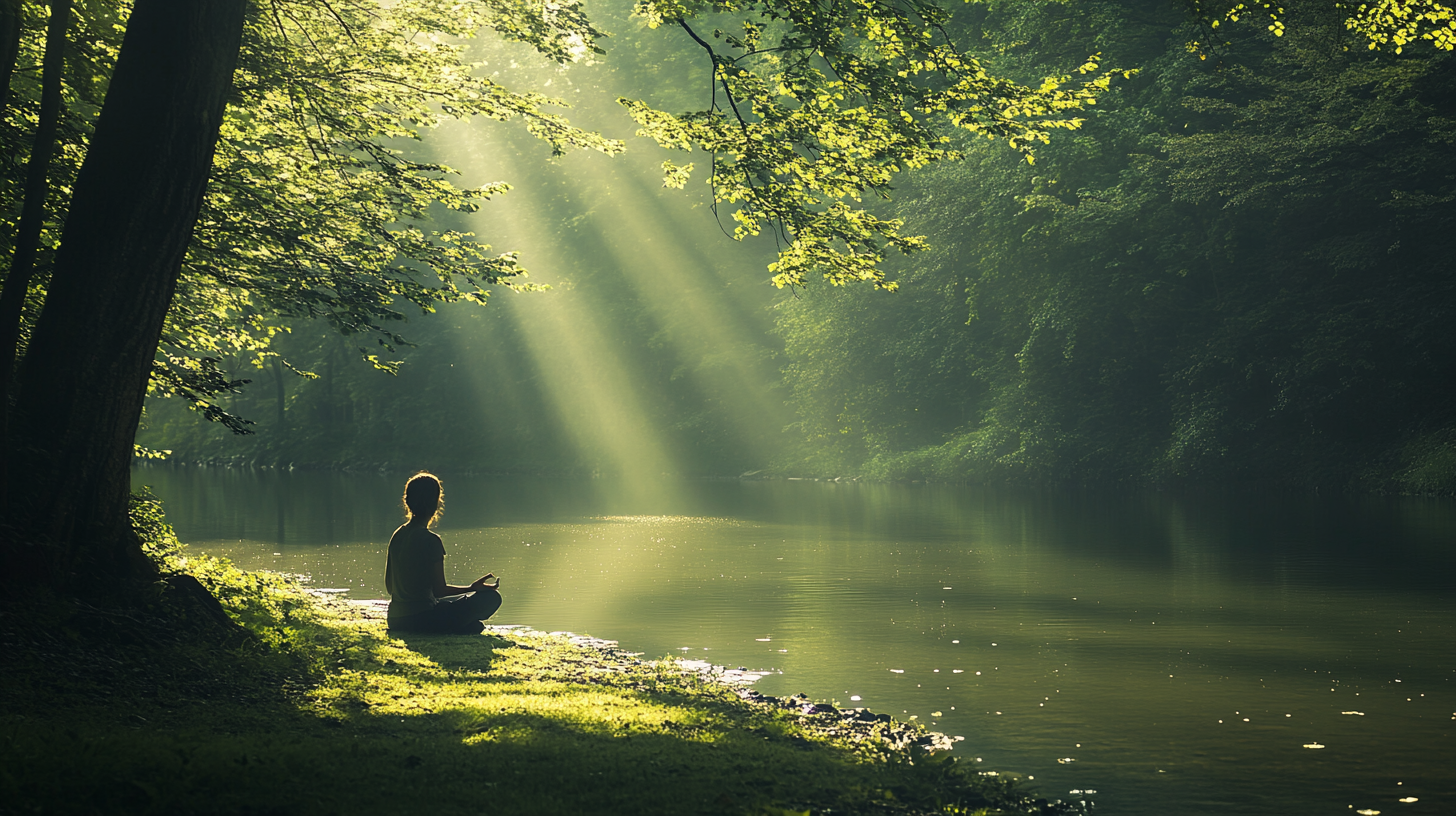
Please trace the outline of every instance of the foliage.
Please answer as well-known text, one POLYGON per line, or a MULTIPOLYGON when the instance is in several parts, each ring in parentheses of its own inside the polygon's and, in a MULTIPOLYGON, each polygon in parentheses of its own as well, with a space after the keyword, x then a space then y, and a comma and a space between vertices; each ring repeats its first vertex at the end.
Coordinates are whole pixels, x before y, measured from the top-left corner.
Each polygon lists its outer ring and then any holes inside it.
POLYGON ((1424 41, 1438 51, 1456 50, 1456 18, 1450 5, 1433 0, 1378 0, 1356 4, 1281 3, 1270 0, 1206 2, 1202 0, 1184 0, 1192 15, 1204 27, 1199 39, 1190 43, 1190 49, 1206 59, 1206 51, 1213 42, 1221 23, 1239 23, 1250 17, 1266 21, 1265 29, 1273 36, 1282 37, 1292 26, 1303 35, 1308 21, 1300 18, 1312 11, 1323 17, 1335 16, 1334 24, 1352 34, 1367 50, 1374 51, 1392 47, 1395 54, 1402 54, 1407 46, 1424 41))
MULTIPOLYGON (((230 414, 252 418, 259 433, 239 438, 200 423, 173 400, 151 400, 141 434, 143 443, 172 450, 183 460, 217 460, 281 465, 378 468, 383 463, 456 471, 605 472, 615 469, 601 439, 581 440, 570 426, 616 407, 601 403, 629 396, 637 405, 625 413, 675 460, 657 471, 734 474, 759 467, 777 443, 788 414, 770 390, 778 376, 768 308, 778 293, 764 284, 771 246, 735 246, 695 204, 706 196, 660 189, 651 176, 656 148, 644 139, 616 161, 582 153, 545 163, 537 140, 494 121, 478 119, 438 129, 417 153, 465 170, 465 179, 511 178, 523 191, 476 213, 446 213, 438 223, 459 232, 493 230, 502 243, 516 247, 553 290, 494 299, 486 310, 468 302, 442 305, 425 320, 412 315, 398 330, 411 340, 388 354, 394 377, 353 364, 355 345, 319 321, 292 319, 268 347, 311 380, 269 359, 260 371, 252 353, 219 354, 218 367, 228 379, 253 379, 252 386, 216 400, 230 414), (580 358, 614 368, 607 394, 587 395, 575 380, 561 384, 551 365, 580 358), (579 350, 580 319, 597 325, 606 341, 579 350), (566 325, 555 317, 563 307, 577 315, 566 325), (708 332, 703 312, 725 332, 708 332)), ((619 17, 597 13, 598 25, 612 29, 612 59, 561 66, 533 57, 525 48, 488 41, 471 42, 466 58, 486 73, 553 90, 574 101, 573 121, 592 128, 631 127, 613 100, 619 95, 652 93, 656 97, 691 101, 696 53, 629 20, 624 8, 619 17)), ((621 422, 606 431, 619 436, 621 422)))
MULTIPOLYGON (((613 153, 621 144, 572 127, 547 108, 565 103, 536 93, 515 93, 475 71, 462 57, 462 39, 488 29, 564 64, 600 53, 598 32, 577 3, 481 3, 273 0, 252 8, 214 174, 153 372, 152 394, 183 396, 207 416, 243 433, 247 425, 214 397, 241 389, 247 372, 224 372, 223 357, 249 358, 254 370, 268 366, 284 318, 320 319, 359 343, 365 360, 391 371, 394 361, 364 347, 370 338, 388 354, 405 341, 393 327, 406 303, 425 312, 455 300, 483 302, 490 285, 526 288, 514 253, 494 255, 470 233, 436 225, 439 211, 472 212, 481 201, 510 189, 504 181, 459 189, 449 166, 412 157, 399 146, 447 118, 519 119, 556 152, 581 147, 613 153)), ((826 15, 790 2, 705 7, 700 13, 738 15, 745 35, 727 39, 740 57, 711 56, 736 118, 731 127, 715 95, 709 109, 680 120, 635 101, 628 106, 658 140, 714 151, 713 187, 720 200, 736 203, 742 234, 755 234, 771 221, 782 237, 795 236, 775 266, 779 285, 801 283, 807 271, 821 266, 836 283, 860 278, 893 287, 877 269, 885 248, 916 249, 921 242, 900 232, 900 224, 853 205, 866 190, 885 195, 893 173, 951 155, 931 126, 931 118, 1023 145, 1044 139, 1048 128, 1077 126, 1072 114, 1106 86, 1106 76, 1069 86, 1064 76, 1031 88, 996 78, 944 37, 945 12, 930 3, 900 8, 848 3, 826 15)), ((67 91, 71 96, 60 187, 75 173, 126 22, 127 4, 94 0, 81 11, 67 91)), ((35 90, 19 81, 20 114, 6 132, 23 155, 35 90)), ((697 12, 643 3, 637 11, 654 27, 669 16, 706 47, 685 22, 697 12)), ((24 32, 22 64, 38 64, 39 18, 30 18, 24 32)), ((45 250, 55 246, 54 225, 64 219, 64 200, 52 212, 45 250)), ((688 170, 668 163, 668 180, 685 184, 688 170)), ((44 274, 32 297, 44 296, 44 274)))
MULTIPOLYGON (((432 208, 467 212, 510 187, 504 181, 461 190, 450 179, 459 172, 442 164, 410 158, 398 145, 445 120, 481 116, 500 120, 519 119, 558 154, 575 147, 616 153, 620 144, 573 127, 547 108, 566 104, 537 93, 514 93, 472 70, 458 41, 485 26, 500 26, 505 35, 528 41, 553 59, 567 61, 591 52, 597 36, 574 3, 562 4, 553 14, 535 15, 509 4, 460 6, 443 0, 405 3, 275 0, 250 18, 234 84, 236 98, 224 127, 211 183, 164 338, 161 364, 153 380, 157 394, 178 393, 199 403, 207 413, 240 431, 241 425, 206 397, 241 384, 216 367, 221 354, 248 355, 262 368, 282 318, 321 319, 346 337, 373 336, 387 351, 406 341, 389 324, 402 318, 405 302, 427 313, 440 303, 464 300, 484 304, 490 284, 524 288, 517 280, 523 273, 513 252, 495 256, 473 234, 435 225, 432 208)), ((392 363, 360 347, 366 359, 387 369, 392 363)))
MULTIPOLYGON (((712 3, 642 0, 635 8, 651 27, 678 26, 706 50, 713 70, 709 108, 674 116, 636 100, 621 100, 646 135, 665 147, 711 154, 710 184, 715 204, 731 205, 738 239, 770 231, 783 243, 771 268, 777 287, 803 285, 815 271, 835 285, 864 280, 893 290, 881 266, 890 248, 907 254, 925 248, 922 238, 903 234, 903 220, 881 218, 860 203, 865 193, 887 198, 895 174, 959 156, 942 134, 942 124, 1027 150, 1055 129, 1076 129, 1083 121, 1071 115, 1094 103, 1111 81, 1093 55, 1076 68, 1077 75, 1093 77, 1075 83, 1067 73, 1049 76, 1036 86, 1023 85, 990 73, 982 62, 964 52, 947 31, 951 13, 931 1, 890 4, 857 0, 827 3, 724 0, 712 3), (691 26, 700 19, 714 27, 712 45, 691 26)), ((681 187, 690 167, 664 163, 665 184, 681 187)))
MULTIPOLYGON (((569 61, 597 52, 598 37, 577 3, 478 3, 465 6, 433 0, 397 4, 368 0, 276 0, 252 6, 212 178, 153 370, 151 394, 183 396, 207 416, 243 433, 248 423, 224 410, 214 396, 234 392, 247 382, 246 372, 223 372, 222 357, 246 357, 256 369, 268 364, 283 318, 314 318, 355 339, 364 358, 378 367, 392 367, 370 344, 388 351, 406 341, 390 325, 403 318, 402 303, 429 313, 436 304, 463 300, 483 303, 492 284, 529 290, 514 253, 494 255, 470 233, 438 226, 436 210, 471 212, 483 201, 510 188, 502 181, 463 190, 452 182, 455 168, 411 158, 401 147, 445 120, 478 117, 520 121, 557 154, 579 147, 614 154, 621 144, 576 128, 550 109, 566 104, 538 93, 516 93, 474 71, 459 42, 486 28, 531 46, 550 60, 569 61)), ((78 3, 70 37, 60 151, 51 176, 55 188, 26 326, 33 322, 65 215, 66 201, 124 33, 129 4, 112 0, 78 3)), ((20 204, 18 190, 35 122, 43 22, 38 4, 26 4, 21 53, 3 135, 7 149, 0 186, 16 195, 4 195, 3 246, 7 259, 20 204)))
POLYGON ((844 454, 834 470, 886 477, 1059 481, 1251 480, 1451 491, 1397 475, 1416 472, 1414 441, 1451 427, 1451 361, 1452 275, 1441 244, 1452 225, 1456 172, 1450 161, 1450 59, 1444 56, 1387 58, 1330 53, 1319 35, 1295 30, 1282 38, 1242 42, 1218 70, 1190 59, 1151 31, 1166 25, 1137 4, 1105 3, 1077 18, 1049 9, 987 14, 987 34, 1009 42, 1006 59, 1036 61, 1098 31, 1117 31, 1108 58, 1142 67, 1139 79, 1113 90, 1105 110, 1074 137, 1047 146, 1034 172, 988 150, 969 149, 967 163, 922 173, 902 206, 928 220, 934 251, 904 279, 964 295, 969 322, 956 329, 935 299, 890 305, 895 325, 871 316, 862 298, 805 298, 780 320, 791 364, 786 372, 804 428, 814 431, 800 461, 824 470, 816 449, 837 434, 844 454), (912 373, 908 390, 871 376, 886 369, 912 373), (927 403, 966 406, 964 417, 912 410, 927 403), (835 347, 850 328, 877 338, 835 347), (815 379, 827 371, 845 371, 844 381, 827 385, 815 379), (925 348, 901 360, 901 349, 925 348))
MULTIPOLYGON (((52 189, 49 199, 52 211, 43 223, 37 254, 37 275, 32 279, 30 300, 22 330, 22 341, 34 320, 60 237, 61 212, 55 210, 73 185, 90 129, 104 96, 109 68, 116 58, 124 9, 111 0, 77 0, 71 7, 69 55, 63 71, 62 102, 56 144, 48 177, 52 189)), ((23 185, 35 130, 39 121, 41 66, 48 13, 44 3, 19 3, 21 30, 16 70, 10 77, 9 97, 0 122, 0 265, 8 274, 23 202, 23 185)))

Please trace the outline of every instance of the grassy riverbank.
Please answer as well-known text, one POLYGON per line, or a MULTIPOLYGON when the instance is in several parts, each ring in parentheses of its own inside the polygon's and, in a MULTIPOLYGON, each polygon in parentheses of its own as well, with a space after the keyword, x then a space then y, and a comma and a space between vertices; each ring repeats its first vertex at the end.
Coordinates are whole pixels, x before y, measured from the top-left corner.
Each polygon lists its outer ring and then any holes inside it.
POLYGON ((945 753, 925 753, 911 727, 850 712, 817 710, 800 700, 754 700, 671 661, 648 661, 538 633, 511 630, 478 637, 391 637, 368 609, 316 597, 282 576, 247 572, 167 546, 153 548, 166 567, 194 575, 217 596, 240 628, 227 631, 164 582, 153 587, 149 602, 121 607, 53 599, 6 609, 0 625, 6 652, 0 761, 0 812, 25 813, 735 813, 750 814, 1056 812, 1020 793, 1006 778, 975 773, 945 753))

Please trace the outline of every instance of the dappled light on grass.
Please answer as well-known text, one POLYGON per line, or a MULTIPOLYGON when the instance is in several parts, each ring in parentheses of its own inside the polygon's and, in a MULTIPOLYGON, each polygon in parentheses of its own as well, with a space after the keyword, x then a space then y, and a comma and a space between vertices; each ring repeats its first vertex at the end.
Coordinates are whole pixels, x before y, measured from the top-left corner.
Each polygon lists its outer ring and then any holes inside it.
MULTIPOLYGON (((688 811, 735 811, 754 804, 772 809, 785 802, 879 798, 873 770, 855 748, 825 740, 813 751, 792 717, 745 710, 728 688, 687 673, 672 662, 648 662, 576 646, 559 637, 512 631, 505 636, 465 637, 412 636, 405 640, 388 637, 379 623, 329 622, 344 638, 368 643, 352 654, 372 656, 379 664, 337 674, 310 696, 317 715, 362 729, 412 722, 478 753, 487 767, 540 776, 536 783, 556 797, 547 809, 575 810, 574 801, 591 801, 590 810, 657 810, 652 794, 664 794, 688 811)), ((432 760, 422 754, 412 754, 421 768, 432 760)))
POLYGON ((537 638, 521 644, 490 637, 411 637, 412 646, 398 639, 382 639, 369 651, 389 672, 373 671, 364 683, 353 682, 362 675, 347 672, 314 693, 313 702, 324 714, 348 716, 349 708, 361 709, 374 717, 448 715, 468 743, 529 741, 538 737, 542 728, 566 728, 599 736, 624 736, 634 733, 665 733, 695 741, 710 741, 699 712, 654 700, 642 694, 608 691, 590 681, 601 672, 623 675, 624 665, 593 665, 582 650, 537 638), (439 662, 425 655, 439 654, 439 662))
MULTIPOLYGON (((63 645, 47 641, 17 655, 13 673, 7 668, 8 709, 25 715, 10 719, 0 800, 19 811, 137 813, 380 812, 476 812, 484 797, 496 813, 613 813, 876 812, 889 802, 920 807, 949 803, 966 808, 1021 802, 1020 793, 913 749, 902 738, 914 729, 863 731, 852 740, 831 719, 812 723, 800 706, 751 705, 724 686, 673 662, 641 662, 627 653, 579 645, 563 637, 513 629, 484 636, 391 638, 374 604, 351 604, 334 594, 313 594, 278 576, 243 573, 225 562, 202 557, 186 561, 252 634, 225 648, 204 640, 117 643, 79 628, 63 645), (94 667, 127 666, 127 683, 115 683, 105 674, 55 670, 76 665, 77 648, 94 667), (63 789, 67 807, 55 807, 63 789)), ((175 550, 162 558, 172 566, 182 559, 175 550)))

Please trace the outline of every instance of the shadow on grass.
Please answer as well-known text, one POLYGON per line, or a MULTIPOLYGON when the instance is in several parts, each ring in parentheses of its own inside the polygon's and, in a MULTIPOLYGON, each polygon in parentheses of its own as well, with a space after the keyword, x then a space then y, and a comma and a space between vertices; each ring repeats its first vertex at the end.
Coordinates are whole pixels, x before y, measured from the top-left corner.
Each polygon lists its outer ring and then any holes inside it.
POLYGON ((294 677, 251 646, 245 649, 166 646, 140 664, 132 650, 88 653, 96 664, 115 665, 108 678, 58 658, 8 677, 0 741, 0 812, 93 813, 343 814, 402 813, 640 814, 739 813, 773 816, 829 808, 840 814, 941 812, 943 805, 982 808, 997 782, 965 774, 944 761, 924 756, 866 763, 851 745, 809 735, 789 713, 742 705, 728 690, 660 664, 643 664, 543 636, 386 636, 382 622, 341 617, 277 629, 274 647, 322 669, 294 677), (75 674, 64 692, 55 682, 75 674))
POLYGON ((83 720, 13 722, 0 758, 6 768, 0 787, 13 812, 94 813, 411 813, 642 814, 803 812, 809 805, 848 804, 836 813, 875 812, 870 803, 906 798, 909 786, 898 768, 857 766, 848 751, 798 740, 773 722, 733 718, 649 693, 610 693, 534 680, 405 679, 398 688, 380 682, 367 697, 368 708, 312 717, 299 711, 252 712, 241 719, 219 702, 175 707, 164 713, 133 704, 126 717, 83 720))
POLYGON ((390 636, 403 642, 407 648, 427 657, 444 669, 457 671, 488 672, 497 658, 497 651, 516 647, 515 642, 495 635, 451 635, 390 632, 390 636))

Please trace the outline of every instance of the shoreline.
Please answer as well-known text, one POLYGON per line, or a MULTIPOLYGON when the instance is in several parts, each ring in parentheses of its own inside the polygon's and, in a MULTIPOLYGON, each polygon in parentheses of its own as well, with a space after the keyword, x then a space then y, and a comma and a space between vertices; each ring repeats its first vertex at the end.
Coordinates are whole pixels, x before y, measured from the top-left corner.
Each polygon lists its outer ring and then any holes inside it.
MULTIPOLYGON (((1228 496, 1373 497, 1392 499, 1456 500, 1456 487, 1433 490, 1402 490, 1351 483, 1314 481, 1295 483, 1280 480, 1250 481, 1141 481, 1133 480, 1048 482, 982 479, 884 478, 864 476, 807 476, 767 470, 753 470, 736 475, 692 473, 661 474, 664 480, 686 482, 753 482, 814 483, 850 486, 915 485, 974 488, 1037 494, 1046 491, 1132 495, 1154 494, 1188 498, 1228 496)), ((265 463, 239 456, 196 459, 134 459, 131 468, 161 468, 284 473, 305 472, 390 477, 406 476, 420 471, 416 468, 401 468, 390 463, 265 463)), ((597 481, 619 478, 616 474, 570 470, 505 470, 441 467, 432 471, 450 478, 522 478, 597 481)))
POLYGON ((224 560, 174 550, 158 558, 165 572, 192 576, 218 600, 235 624, 220 628, 165 580, 138 600, 50 597, 0 608, 0 635, 11 658, 0 684, 0 721, 8 728, 7 773, 0 776, 0 812, 63 813, 353 814, 395 812, 478 813, 483 803, 502 813, 631 815, 687 813, 760 816, 928 816, 951 813, 1086 816, 1092 803, 1049 801, 1021 784, 1017 774, 983 770, 954 756, 946 737, 863 709, 838 709, 799 695, 769 698, 751 688, 759 673, 671 657, 651 661, 607 639, 496 623, 480 636, 388 635, 382 603, 344 598, 275 573, 241 570, 224 560))
MULTIPOLYGON (((600 653, 607 661, 626 663, 641 667, 668 661, 686 672, 727 687, 745 703, 768 710, 782 710, 815 720, 820 727, 855 733, 859 739, 879 738, 898 751, 915 747, 930 753, 953 750, 955 743, 964 739, 927 729, 920 724, 900 722, 887 714, 877 714, 865 707, 841 708, 800 694, 778 697, 759 693, 753 686, 762 677, 782 672, 720 666, 709 662, 669 656, 660 660, 644 659, 644 653, 623 649, 618 641, 565 631, 544 632, 524 624, 486 624, 482 636, 504 638, 513 635, 535 638, 559 638, 576 648, 600 653)), ((357 599, 344 597, 339 593, 310 588, 305 591, 325 606, 338 604, 353 610, 366 620, 384 621, 388 603, 387 599, 357 599)))

